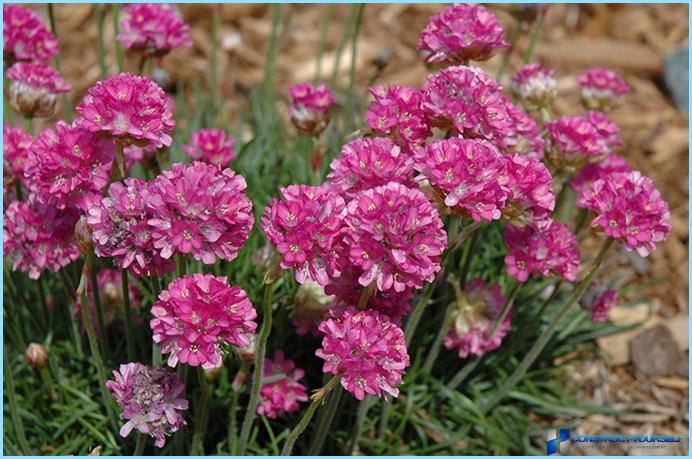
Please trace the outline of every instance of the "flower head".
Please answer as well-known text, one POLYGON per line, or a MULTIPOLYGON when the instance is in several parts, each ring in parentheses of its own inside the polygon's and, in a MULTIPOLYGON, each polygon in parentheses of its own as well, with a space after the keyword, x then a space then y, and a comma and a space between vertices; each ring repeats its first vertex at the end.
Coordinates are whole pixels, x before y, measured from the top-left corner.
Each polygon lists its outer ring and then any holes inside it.
POLYGON ((589 164, 580 170, 576 178, 570 182, 570 186, 581 195, 588 190, 593 182, 599 179, 604 179, 616 173, 630 172, 631 170, 625 158, 617 155, 611 152, 606 156, 604 160, 600 162, 589 164))
POLYGON ((635 250, 645 258, 651 251, 656 250, 656 243, 665 240, 672 227, 668 220, 671 216, 667 202, 663 200, 660 193, 654 186, 650 178, 642 175, 638 170, 624 173, 616 173, 593 181, 590 186, 576 201, 577 206, 591 210, 593 228, 600 228, 607 234, 625 245, 627 251, 635 250))
POLYGON ((6 75, 10 81, 9 90, 9 99, 12 107, 26 117, 49 117, 54 114, 57 100, 57 94, 67 92, 71 89, 70 85, 66 84, 60 72, 41 62, 17 62, 8 69, 6 75))
POLYGON ((258 325, 253 320, 258 316, 245 291, 238 287, 231 287, 226 277, 216 277, 212 275, 195 274, 172 280, 168 288, 159 295, 159 300, 152 306, 152 314, 156 317, 149 322, 154 333, 153 338, 155 343, 162 343, 162 354, 170 353, 167 364, 173 368, 180 362, 195 366, 201 365, 204 370, 221 367, 223 347, 228 344, 235 346, 245 346, 251 343, 247 334, 254 332, 258 325))
POLYGON ((403 383, 401 377, 410 363, 403 331, 385 315, 373 310, 358 311, 352 307, 346 310, 340 319, 327 319, 320 325, 320 329, 325 335, 322 342, 322 347, 316 351, 316 355, 325 360, 322 370, 340 376, 342 386, 359 400, 363 400, 365 393, 384 397, 388 394, 397 397, 400 391, 394 385, 403 383))
POLYGON ((292 98, 293 102, 289 107, 289 116, 299 132, 305 135, 318 136, 326 127, 330 120, 328 109, 335 101, 329 89, 325 84, 321 84, 316 88, 309 83, 293 86, 287 90, 292 98))
POLYGON ((16 61, 31 61, 48 60, 54 55, 58 53, 58 42, 54 34, 48 31, 39 14, 27 8, 17 5, 3 4, 3 48, 4 60, 9 66, 16 61))
POLYGON ((606 321, 608 317, 607 312, 615 308, 617 304, 618 292, 607 288, 599 279, 594 279, 587 288, 579 302, 584 309, 592 313, 591 321, 597 323, 606 321))
POLYGON ((296 367, 294 362, 289 359, 285 359, 283 351, 277 350, 274 355, 273 361, 265 357, 263 369, 263 377, 266 378, 277 375, 284 374, 283 378, 274 381, 263 385, 260 390, 260 401, 257 407, 257 413, 272 419, 283 416, 287 412, 298 411, 300 408, 298 402, 307 402, 309 398, 306 391, 306 387, 298 382, 306 373, 301 369, 296 367))
POLYGON ((511 328, 511 307, 490 337, 490 330, 499 318, 507 298, 501 294, 501 286, 495 282, 488 290, 483 279, 477 278, 467 284, 464 292, 459 288, 454 288, 457 292, 457 300, 454 307, 449 332, 444 338, 444 346, 449 350, 458 349, 459 358, 465 358, 471 355, 480 356, 499 347, 503 339, 511 328))
POLYGON ((431 52, 424 61, 429 62, 441 62, 447 65, 458 65, 470 60, 482 61, 490 59, 502 48, 511 47, 502 37, 504 31, 497 21, 496 17, 484 7, 465 4, 452 4, 436 15, 430 17, 429 22, 421 35, 417 50, 431 52))
POLYGON ((30 133, 26 133, 21 125, 13 126, 4 121, 3 126, 3 194, 7 193, 8 190, 15 186, 16 181, 18 180, 28 187, 29 182, 28 178, 24 176, 24 172, 28 155, 33 139, 30 133))
POLYGON ((584 72, 575 76, 577 81, 581 87, 581 96, 582 102, 587 109, 592 110, 607 111, 615 105, 620 95, 626 94, 630 92, 630 88, 623 79, 614 72, 601 67, 591 67, 584 72))
POLYGON ((508 97, 502 94, 509 121, 503 141, 506 146, 508 151, 528 156, 539 160, 544 157, 544 141, 541 135, 541 129, 533 118, 528 114, 512 103, 508 97))
POLYGON ((511 81, 510 88, 515 97, 519 99, 526 110, 534 110, 549 106, 557 94, 556 81, 554 77, 555 71, 551 69, 547 69, 537 63, 530 63, 523 66, 521 70, 515 75, 511 77, 511 81))
POLYGON ((166 437, 179 430, 186 422, 182 416, 182 411, 187 410, 189 405, 187 400, 181 397, 185 387, 180 381, 177 374, 163 367, 150 367, 137 362, 120 365, 120 371, 113 371, 115 380, 106 381, 106 387, 112 391, 116 403, 123 411, 121 418, 129 421, 121 428, 120 435, 126 438, 133 429, 137 428, 142 434, 147 434, 156 439, 155 446, 161 448, 165 445, 166 437))
POLYGON ((509 154, 505 156, 506 166, 506 180, 505 187, 509 190, 502 217, 514 226, 523 227, 528 224, 537 228, 541 228, 550 224, 550 216, 555 206, 555 196, 551 189, 553 180, 547 168, 542 162, 529 157, 516 154, 509 154))
POLYGON ((159 147, 171 145, 172 139, 169 133, 175 125, 172 115, 174 101, 155 83, 148 78, 122 73, 99 81, 89 90, 82 103, 74 110, 85 118, 84 127, 107 138, 112 138, 124 146, 136 145, 142 147, 152 143, 159 147))
POLYGON ((223 168, 228 167, 231 161, 236 155, 232 150, 235 143, 235 138, 230 138, 226 139, 226 133, 222 130, 217 128, 209 129, 205 128, 191 135, 191 145, 183 145, 182 148, 193 160, 202 161, 214 165, 218 165, 223 168))
POLYGON ((194 44, 190 38, 190 26, 180 18, 177 10, 174 6, 162 4, 131 4, 122 8, 123 18, 120 22, 121 33, 117 35, 116 39, 123 43, 123 47, 140 53, 145 57, 161 56, 182 46, 190 47, 194 44))

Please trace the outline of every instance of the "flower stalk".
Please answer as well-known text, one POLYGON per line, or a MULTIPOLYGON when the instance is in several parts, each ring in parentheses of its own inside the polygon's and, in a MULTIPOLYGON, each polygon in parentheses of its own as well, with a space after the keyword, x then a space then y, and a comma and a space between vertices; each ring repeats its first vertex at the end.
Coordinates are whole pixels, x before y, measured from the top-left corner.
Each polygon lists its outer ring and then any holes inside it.
POLYGON ((209 389, 204 370, 201 366, 197 366, 197 375, 202 391, 198 405, 196 422, 191 451, 191 455, 198 455, 204 452, 200 451, 201 441, 206 405, 209 395, 209 389))

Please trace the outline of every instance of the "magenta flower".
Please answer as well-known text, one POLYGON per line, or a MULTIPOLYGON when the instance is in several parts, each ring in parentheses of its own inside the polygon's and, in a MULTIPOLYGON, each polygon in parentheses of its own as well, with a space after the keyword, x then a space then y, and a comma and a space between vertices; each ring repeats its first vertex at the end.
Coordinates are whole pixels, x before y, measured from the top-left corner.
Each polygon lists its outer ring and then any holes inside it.
POLYGON ((580 261, 580 253, 577 247, 577 237, 572 232, 567 224, 554 222, 543 229, 537 230, 528 225, 521 229, 509 224, 506 228, 506 242, 509 253, 504 260, 507 267, 507 275, 516 276, 520 282, 524 282, 528 279, 529 273, 534 273, 544 277, 558 275, 571 282, 575 280, 580 261))
POLYGON ((122 8, 123 18, 120 22, 121 33, 115 38, 122 43, 125 49, 129 49, 142 54, 145 58, 164 55, 173 50, 182 46, 190 47, 194 44, 190 38, 190 26, 181 19, 175 6, 162 4, 131 4, 122 8))
POLYGON ((30 133, 26 133, 21 125, 13 126, 4 121, 3 126, 3 195, 14 187, 18 180, 28 188, 29 184, 28 178, 24 176, 24 171, 29 150, 33 141, 33 139, 30 133))
POLYGON ((317 282, 307 279, 304 284, 299 285, 294 298, 295 308, 295 314, 291 322, 297 327, 296 334, 303 335, 310 333, 314 336, 322 336, 318 329, 322 321, 326 319, 330 316, 330 307, 334 305, 335 296, 325 294, 325 287, 319 285, 317 282))
POLYGON ((27 8, 17 5, 3 4, 3 48, 4 60, 8 66, 17 61, 46 61, 58 53, 58 42, 54 34, 48 31, 39 14, 27 8))
POLYGON ((414 161, 409 155, 402 153, 401 148, 389 139, 376 137, 376 138, 357 139, 348 143, 342 147, 340 158, 335 158, 330 165, 332 171, 327 176, 335 187, 341 190, 341 195, 350 199, 355 198, 358 194, 367 189, 393 182, 401 183, 410 187, 414 187, 413 176, 414 161))
POLYGON ((544 228, 551 223, 550 216, 555 206, 555 195, 551 189, 553 180, 546 166, 538 160, 529 157, 516 154, 509 154, 505 156, 506 168, 506 181, 504 185, 508 191, 507 200, 501 217, 513 225, 521 228, 528 225, 538 228, 544 228))
POLYGON ((426 118, 421 108, 422 98, 421 94, 411 87, 406 86, 392 85, 386 90, 380 85, 369 89, 374 98, 365 114, 367 125, 380 135, 385 135, 389 137, 409 154, 413 154, 424 146, 425 141, 433 135, 426 118))
POLYGON ((80 254, 75 236, 75 226, 79 218, 79 211, 71 206, 61 210, 52 205, 42 202, 36 194, 32 193, 24 202, 13 201, 6 210, 3 220, 3 254, 13 261, 13 272, 19 268, 23 271, 29 270, 29 278, 38 279, 43 268, 56 272, 62 267, 67 265, 79 258, 80 254))
POLYGON ((342 386, 359 400, 363 400, 365 393, 387 398, 387 394, 397 397, 400 391, 394 385, 403 383, 401 377, 410 363, 403 331, 398 326, 391 322, 387 316, 371 310, 359 311, 352 307, 345 311, 340 319, 329 319, 320 324, 320 329, 325 335, 322 342, 322 347, 316 351, 316 355, 325 360, 322 370, 340 376, 342 386))
POLYGON ((503 339, 511 329, 511 319, 512 305, 509 311, 499 324, 491 337, 490 330, 493 325, 499 318, 507 298, 501 294, 501 286, 495 282, 487 291, 485 283, 480 277, 471 282, 467 282, 464 292, 458 291, 449 332, 444 338, 444 346, 449 350, 458 349, 459 358, 466 358, 470 355, 480 356, 499 347, 503 339))
POLYGON ((515 97, 520 100, 523 106, 527 110, 535 110, 549 107, 557 94, 556 81, 554 77, 555 71, 551 69, 547 69, 537 63, 531 63, 523 66, 521 70, 515 75, 511 77, 511 81, 510 88, 515 97))
POLYGON ((503 187, 505 162, 499 150, 489 142, 484 140, 454 137, 431 142, 426 148, 425 163, 419 163, 415 166, 435 189, 446 206, 450 207, 453 213, 478 221, 482 219, 488 221, 500 219, 507 197, 507 190, 503 187))
POLYGON ((590 188, 592 183, 599 179, 605 179, 616 173, 630 172, 631 170, 625 158, 611 153, 602 161, 597 163, 589 164, 580 170, 576 178, 570 182, 571 187, 581 195, 590 188))
POLYGON ((502 37, 504 31, 497 21, 496 17, 484 7, 465 4, 453 4, 437 14, 429 18, 429 23, 421 34, 417 51, 427 51, 431 53, 426 57, 425 62, 440 62, 446 65, 457 65, 465 63, 469 60, 484 61, 490 59, 502 48, 511 47, 502 37))
POLYGON ((608 111, 617 103, 619 96, 630 92, 630 88, 623 79, 614 72, 601 67, 591 67, 581 74, 574 76, 581 87, 581 100, 585 107, 590 110, 608 111))
POLYGON ((260 226, 266 234, 270 243, 274 245, 282 256, 280 266, 284 269, 295 269, 296 280, 303 284, 309 278, 323 286, 327 284, 332 268, 329 262, 333 245, 341 229, 343 218, 342 214, 345 204, 343 198, 334 193, 323 188, 304 185, 292 185, 287 188, 279 189, 286 202, 281 202, 276 198, 265 209, 260 226))
POLYGON ((228 167, 231 161, 237 156, 232 150, 235 143, 235 138, 229 138, 226 141, 226 133, 220 129, 216 128, 210 129, 205 128, 191 135, 191 145, 183 145, 182 148, 192 158, 197 161, 202 161, 214 165, 219 165, 223 168, 228 167))
POLYGON ((245 346, 251 343, 247 334, 254 332, 258 325, 253 320, 258 316, 245 291, 238 287, 231 287, 226 277, 215 277, 211 275, 194 274, 193 276, 186 275, 169 283, 168 290, 164 290, 159 296, 159 301, 155 302, 151 311, 155 318, 150 321, 154 342, 162 344, 162 354, 170 353, 167 364, 173 368, 180 362, 195 366, 201 365, 204 370, 221 367, 223 347, 227 344, 235 346, 245 346))
POLYGON ((654 186, 650 178, 641 175, 638 170, 625 173, 615 173, 594 181, 589 186, 576 201, 578 207, 590 209, 593 228, 601 228, 606 234, 623 243, 628 251, 636 250, 641 256, 646 257, 651 251, 656 250, 656 242, 664 241, 672 226, 667 220, 671 217, 667 202, 663 200, 660 193, 654 186))
POLYGON ((325 84, 321 84, 316 88, 309 83, 293 86, 287 90, 292 98, 293 102, 289 107, 289 117, 300 133, 311 136, 318 136, 326 127, 331 119, 327 109, 335 102, 329 89, 325 84))
POLYGON ((611 120, 602 112, 590 110, 585 114, 585 118, 595 127, 601 137, 601 143, 611 150, 616 147, 622 146, 623 142, 618 137, 620 130, 619 126, 611 120))
POLYGON ((151 367, 138 362, 120 365, 120 372, 113 370, 114 380, 106 381, 106 387, 112 391, 116 403, 123 411, 120 417, 128 421, 121 429, 119 434, 126 438, 135 427, 143 434, 147 434, 156 439, 155 446, 162 448, 165 444, 166 438, 187 424, 182 415, 182 411, 187 410, 189 406, 188 401, 181 396, 186 387, 180 382, 177 374, 162 367, 151 367))
POLYGON ((231 170, 198 162, 194 162, 188 165, 174 164, 171 171, 165 171, 155 179, 150 189, 157 199, 151 201, 153 212, 147 223, 152 227, 153 246, 160 251, 162 258, 169 259, 177 253, 189 254, 209 265, 215 263, 217 256, 223 260, 230 261, 236 258, 238 250, 244 246, 254 222, 252 211, 252 203, 243 191, 247 187, 244 178, 231 170))
POLYGON ((458 66, 441 70, 439 74, 428 75, 428 81, 420 88, 423 99, 421 106, 431 125, 460 134, 465 138, 481 138, 494 142, 499 148, 506 148, 503 139, 507 134, 510 123, 505 105, 500 92, 503 87, 477 67, 458 66))
POLYGON ((608 317, 608 312, 616 307, 617 303, 618 292, 607 288, 598 278, 588 286, 582 297, 578 303, 586 310, 592 313, 591 321, 597 323, 606 321, 608 317))
POLYGON ((294 362, 289 359, 285 359, 283 351, 277 350, 274 355, 274 361, 265 358, 263 366, 263 379, 276 375, 284 374, 284 377, 275 381, 263 385, 260 390, 260 401, 257 407, 257 414, 261 415, 265 415, 269 418, 274 419, 282 416, 288 412, 298 411, 300 407, 298 402, 307 402, 309 398, 306 391, 306 387, 298 382, 301 379, 305 376, 305 372, 301 369, 296 367, 294 362))
POLYGON ((145 77, 136 76, 128 73, 122 73, 97 82, 95 86, 90 88, 82 103, 74 110, 85 118, 84 127, 105 137, 113 138, 120 144, 124 146, 136 145, 142 147, 152 143, 159 147, 171 145, 172 139, 168 133, 174 128, 175 122, 172 118, 173 102, 157 84, 145 77))
POLYGON ((440 271, 440 255, 447 246, 447 237, 441 220, 437 211, 420 191, 391 181, 388 185, 366 190, 348 204, 345 217, 344 242, 349 261, 362 269, 363 273, 358 280, 361 286, 370 286, 374 281, 381 292, 392 289, 397 292, 402 292, 408 288, 422 288, 424 281, 433 281, 436 273, 440 271))
POLYGON ((66 84, 60 72, 41 62, 17 62, 8 69, 6 75, 10 81, 9 90, 9 100, 11 106, 25 117, 39 117, 43 118, 52 116, 55 111, 58 94, 67 92, 71 89, 71 85, 66 84))
POLYGON ((507 131, 503 139, 503 143, 507 146, 508 151, 528 156, 539 160, 544 157, 544 141, 541 135, 541 129, 532 117, 513 104, 510 99, 502 94, 509 121, 507 127, 507 131))
POLYGON ((114 145, 112 141, 104 141, 82 126, 82 119, 78 118, 71 126, 61 120, 55 124, 55 130, 51 128, 44 129, 32 145, 25 164, 25 173, 28 178, 31 188, 46 197, 47 201, 61 208, 68 206, 83 206, 81 202, 86 195, 93 194, 101 195, 109 179, 114 156, 114 145))

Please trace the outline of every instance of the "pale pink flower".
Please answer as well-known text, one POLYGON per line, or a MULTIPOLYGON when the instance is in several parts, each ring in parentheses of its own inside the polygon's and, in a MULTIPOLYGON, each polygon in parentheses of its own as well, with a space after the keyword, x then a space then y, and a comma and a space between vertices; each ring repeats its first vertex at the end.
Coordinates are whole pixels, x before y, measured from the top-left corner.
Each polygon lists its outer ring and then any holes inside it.
POLYGON ((26 133, 21 125, 13 126, 4 121, 3 126, 3 195, 13 188, 18 180, 28 188, 29 184, 28 178, 24 176, 24 170, 26 166, 26 162, 33 139, 30 133, 26 133))
POLYGON ((612 71, 601 67, 591 67, 584 72, 574 76, 581 87, 581 100, 585 107, 590 110, 608 111, 616 104, 620 96, 630 92, 630 88, 622 78, 612 71))
POLYGON ((58 42, 54 34, 48 31, 42 19, 38 13, 19 5, 3 4, 3 44, 4 62, 11 66, 15 61, 46 61, 58 53, 58 42))
POLYGON ((330 121, 329 108, 335 101, 329 89, 325 84, 321 84, 316 88, 310 83, 299 84, 287 89, 293 101, 289 108, 289 115, 291 120, 301 134, 312 136, 318 136, 326 127, 330 121))
POLYGON ((56 103, 58 94, 67 92, 71 89, 71 85, 67 85, 60 72, 41 62, 17 62, 8 69, 6 75, 10 82, 9 89, 9 97, 10 105, 24 116, 29 118, 38 117, 43 118, 52 116, 55 112, 56 103))
POLYGON ((163 56, 172 50, 182 46, 190 47, 194 44, 190 38, 190 26, 179 17, 179 12, 176 6, 168 4, 157 4, 146 3, 142 4, 131 4, 123 7, 120 25, 121 32, 115 38, 122 43, 124 48, 139 52, 145 57, 163 56))
POLYGON ((265 358, 263 366, 263 378, 268 378, 277 375, 286 375, 282 378, 263 385, 260 390, 260 399, 257 409, 257 413, 261 415, 265 415, 269 418, 274 419, 282 416, 286 413, 300 410, 299 402, 305 402, 309 400, 306 390, 306 387, 298 382, 301 379, 305 376, 305 372, 301 369, 296 367, 294 362, 289 359, 285 359, 283 351, 277 350, 274 355, 274 360, 265 358))
POLYGON ((549 107, 557 94, 556 81, 554 77, 555 71, 551 69, 547 69, 537 63, 530 63, 523 66, 521 70, 515 75, 511 77, 510 89, 517 99, 519 99, 526 110, 535 110, 549 107))
POLYGON ((191 145, 183 145, 182 148, 193 160, 202 161, 214 165, 218 165, 223 168, 228 167, 231 161, 237 156, 232 150, 235 143, 235 138, 230 138, 226 139, 226 132, 218 128, 208 129, 206 128, 191 134, 191 145))

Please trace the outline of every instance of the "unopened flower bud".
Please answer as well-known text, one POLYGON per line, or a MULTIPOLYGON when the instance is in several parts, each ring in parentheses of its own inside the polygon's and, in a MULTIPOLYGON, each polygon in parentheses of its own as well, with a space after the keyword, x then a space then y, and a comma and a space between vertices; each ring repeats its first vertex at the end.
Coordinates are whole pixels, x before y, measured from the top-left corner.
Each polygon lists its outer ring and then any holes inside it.
POLYGON ((204 371, 206 379, 212 381, 218 378, 221 373, 222 369, 222 367, 216 367, 204 371))
POLYGON ((233 347, 235 354, 243 361, 249 363, 255 363, 257 351, 258 339, 258 335, 254 333, 247 334, 247 336, 250 340, 250 344, 246 346, 238 347, 233 347))
POLYGON ((300 285, 295 295, 296 312, 292 322, 298 327, 297 334, 304 335, 309 332, 316 336, 320 336, 318 328, 322 321, 329 317, 329 309, 334 303, 335 296, 325 294, 325 289, 316 282, 307 279, 304 284, 300 285))
POLYGON ((25 357, 30 366, 37 369, 40 369, 46 366, 48 361, 48 357, 47 352, 45 348, 42 344, 35 343, 31 343, 25 351, 25 357))
POLYGON ((301 85, 297 85, 288 89, 294 103, 289 108, 289 117, 300 133, 311 136, 319 136, 329 123, 330 119, 328 109, 335 101, 328 87, 324 83, 315 88, 309 82, 301 85))
POLYGON ((241 35, 237 32, 233 32, 226 35, 222 38, 221 43, 221 48, 225 50, 228 54, 234 54, 239 53, 242 49, 243 44, 241 35))
POLYGON ((92 237, 93 228, 87 224, 87 219, 85 215, 82 214, 75 227, 75 234, 80 252, 85 255, 93 254, 94 246, 93 242, 92 237))
POLYGON ((9 95, 10 105, 26 117, 50 117, 55 113, 57 94, 69 91, 72 87, 66 84, 60 73, 49 66, 41 62, 28 63, 24 62, 18 62, 8 69, 6 76, 10 80, 9 95))

